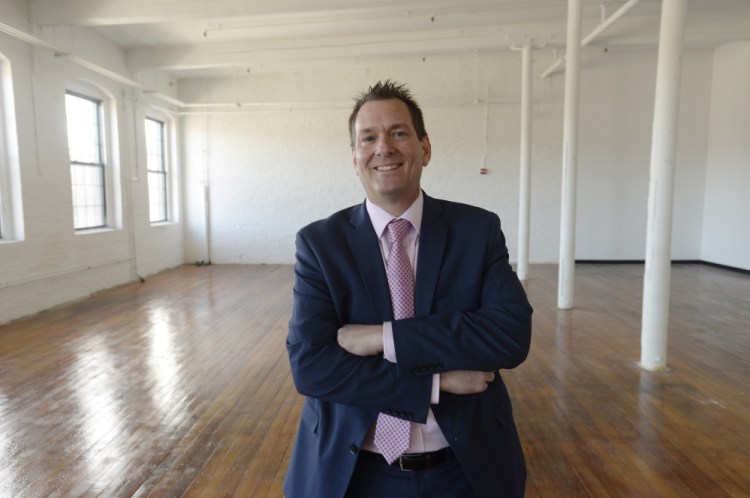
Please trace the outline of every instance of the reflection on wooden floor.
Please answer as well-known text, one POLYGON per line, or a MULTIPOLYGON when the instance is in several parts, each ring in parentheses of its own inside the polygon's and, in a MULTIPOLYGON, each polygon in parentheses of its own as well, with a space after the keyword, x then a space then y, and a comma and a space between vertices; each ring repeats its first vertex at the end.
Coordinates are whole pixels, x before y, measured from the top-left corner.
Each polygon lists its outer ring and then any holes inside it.
MULTIPOLYGON (((291 266, 187 266, 101 293, 88 299, 0 327, 0 497, 136 496, 279 497, 302 401, 292 386, 284 342, 291 304, 292 274, 291 266)), ((526 364, 505 373, 529 467, 528 497, 749 497, 750 487, 750 276, 698 265, 674 265, 668 361, 671 371, 655 375, 638 368, 643 265, 578 265, 574 311, 556 310, 556 266, 533 266, 527 287, 535 312, 532 351, 526 364)))

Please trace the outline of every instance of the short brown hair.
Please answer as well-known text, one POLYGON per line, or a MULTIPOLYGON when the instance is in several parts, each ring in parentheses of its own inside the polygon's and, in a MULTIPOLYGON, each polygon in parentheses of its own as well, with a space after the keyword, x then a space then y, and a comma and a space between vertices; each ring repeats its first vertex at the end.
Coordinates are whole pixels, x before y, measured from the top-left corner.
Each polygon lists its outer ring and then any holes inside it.
POLYGON ((361 93, 355 98, 355 103, 349 121, 350 145, 354 147, 354 127, 357 115, 362 106, 367 102, 380 100, 397 99, 402 101, 408 107, 417 136, 420 141, 427 137, 422 111, 405 84, 399 84, 388 79, 384 81, 379 81, 367 90, 361 93))

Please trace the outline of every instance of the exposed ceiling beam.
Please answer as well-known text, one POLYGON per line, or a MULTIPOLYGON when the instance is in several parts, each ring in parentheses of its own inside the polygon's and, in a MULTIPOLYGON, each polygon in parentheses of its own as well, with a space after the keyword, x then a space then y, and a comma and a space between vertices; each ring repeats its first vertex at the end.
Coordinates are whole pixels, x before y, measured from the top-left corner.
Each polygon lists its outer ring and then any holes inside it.
MULTIPOLYGON (((521 11, 533 9, 540 10, 560 9, 560 0, 464 0, 459 4, 450 0, 411 0, 407 2, 396 0, 381 0, 374 6, 370 0, 275 0, 271 2, 255 0, 161 0, 28 0, 31 23, 41 26, 76 25, 83 26, 95 26, 162 23, 181 21, 203 21, 221 19, 253 18, 259 16, 292 15, 334 15, 348 12, 369 13, 401 11, 407 13, 484 10, 521 11)), ((600 0, 586 0, 592 4, 599 4, 600 0)))
MULTIPOLYGON (((565 40, 565 0, 419 0, 387 0, 374 4, 367 0, 197 0, 26 0, 30 16, 30 31, 56 46, 61 38, 56 30, 83 27, 111 41, 125 52, 127 69, 140 72, 157 71, 172 72, 176 78, 198 77, 200 73, 215 75, 239 68, 272 68, 291 64, 367 60, 395 57, 419 57, 486 51, 508 50, 532 37, 537 45, 563 50, 565 40)), ((602 27, 607 15, 624 5, 638 3, 636 7, 595 42, 599 46, 655 46, 658 34, 658 14, 661 0, 584 0, 584 30, 602 27)), ((746 39, 750 29, 750 0, 692 0, 686 31, 686 45, 711 47, 734 40, 746 39)), ((86 56, 97 55, 77 47, 86 56)))
MULTIPOLYGON (((529 38, 529 33, 522 29, 507 31, 483 29, 470 31, 454 30, 391 34, 393 36, 369 35, 322 37, 300 39, 191 45, 129 50, 127 56, 127 66, 134 70, 183 70, 216 67, 246 66, 346 59, 356 60, 383 57, 426 56, 441 54, 462 53, 485 50, 507 50, 529 38)), ((537 44, 558 42, 553 37, 536 36, 537 44)))
MULTIPOLYGON (((276 0, 272 2, 264 2, 249 0, 226 0, 218 2, 213 0, 176 0, 170 1, 148 0, 29 0, 30 21, 40 26, 69 25, 95 26, 137 24, 242 17, 310 11, 310 7, 303 0, 276 0)), ((357 1, 349 2, 345 0, 330 0, 325 3, 328 9, 344 9, 357 1)), ((386 0, 386 3, 397 4, 398 2, 386 0)))

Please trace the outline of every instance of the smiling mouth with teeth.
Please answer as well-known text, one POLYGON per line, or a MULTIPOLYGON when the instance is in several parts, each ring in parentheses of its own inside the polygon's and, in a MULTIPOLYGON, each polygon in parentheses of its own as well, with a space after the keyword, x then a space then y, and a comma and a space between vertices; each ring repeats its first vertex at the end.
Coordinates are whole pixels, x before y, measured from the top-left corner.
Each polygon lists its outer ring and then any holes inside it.
POLYGON ((399 165, 385 165, 381 166, 377 166, 375 169, 378 171, 386 171, 393 170, 399 167, 399 165))

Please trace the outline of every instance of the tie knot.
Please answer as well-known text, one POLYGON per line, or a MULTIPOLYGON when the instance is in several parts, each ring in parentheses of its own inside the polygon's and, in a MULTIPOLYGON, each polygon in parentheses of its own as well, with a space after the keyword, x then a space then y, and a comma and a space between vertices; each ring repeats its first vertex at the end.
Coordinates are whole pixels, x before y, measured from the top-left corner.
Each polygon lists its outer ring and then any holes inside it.
POLYGON ((391 243, 400 243, 404 238, 409 231, 412 225, 410 221, 406 219, 397 218, 388 223, 388 227, 391 239, 391 243))

